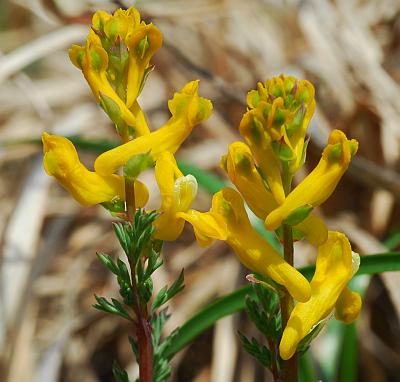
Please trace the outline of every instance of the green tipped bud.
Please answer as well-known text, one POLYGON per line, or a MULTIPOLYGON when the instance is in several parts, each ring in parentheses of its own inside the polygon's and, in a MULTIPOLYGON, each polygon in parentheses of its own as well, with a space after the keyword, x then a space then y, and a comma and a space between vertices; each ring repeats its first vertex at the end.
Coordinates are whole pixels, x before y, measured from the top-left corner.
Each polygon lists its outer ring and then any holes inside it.
POLYGON ((261 122, 255 117, 253 117, 253 119, 250 125, 250 130, 251 138, 254 142, 255 144, 259 144, 262 142, 263 134, 263 126, 261 122))
POLYGON ((238 170, 242 173, 245 174, 249 174, 252 168, 252 165, 250 160, 247 156, 242 154, 243 153, 239 153, 237 154, 236 154, 234 159, 238 170))
POLYGON ((278 108, 275 110, 275 114, 273 120, 273 127, 278 127, 282 126, 285 122, 285 113, 283 109, 278 108))
POLYGON ((291 123, 289 123, 286 129, 288 135, 290 136, 298 130, 302 126, 306 111, 306 108, 303 104, 298 110, 295 115, 291 123))
POLYGON ((295 157, 293 150, 283 141, 279 141, 275 141, 271 142, 271 145, 273 150, 275 154, 280 160, 285 162, 293 160, 295 157))
POLYGON ((342 154, 342 146, 340 142, 333 145, 328 155, 328 159, 333 162, 341 160, 342 154))

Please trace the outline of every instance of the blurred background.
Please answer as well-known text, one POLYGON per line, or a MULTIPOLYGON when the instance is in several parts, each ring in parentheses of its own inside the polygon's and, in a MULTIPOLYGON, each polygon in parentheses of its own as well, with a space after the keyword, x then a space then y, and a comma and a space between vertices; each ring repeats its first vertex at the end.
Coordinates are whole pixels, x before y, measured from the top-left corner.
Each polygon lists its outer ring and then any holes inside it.
MULTIPOLYGON (((327 219, 332 229, 338 228, 349 237, 355 250, 363 255, 400 250, 400 175, 399 171, 400 115, 400 2, 396 0, 286 0, 153 0, 112 2, 92 0, 0 0, 0 280, 0 380, 7 382, 83 382, 112 381, 111 366, 114 358, 134 376, 138 373, 126 337, 130 329, 119 317, 110 317, 93 309, 94 293, 115 297, 118 286, 97 260, 94 252, 103 251, 117 256, 118 247, 111 229, 111 217, 100 207, 84 208, 77 204, 42 168, 42 149, 38 141, 43 131, 66 136, 79 136, 89 139, 116 141, 114 128, 96 103, 81 73, 68 61, 67 48, 73 43, 83 43, 88 31, 92 13, 99 9, 114 10, 120 6, 136 6, 146 21, 153 21, 164 34, 164 44, 152 60, 155 67, 140 98, 153 129, 159 128, 168 118, 167 100, 189 80, 200 79, 200 93, 214 102, 214 113, 208 121, 194 130, 179 152, 179 159, 223 177, 218 165, 230 142, 239 139, 238 125, 245 108, 246 93, 260 81, 284 73, 310 80, 316 88, 317 109, 310 126, 309 159, 296 180, 301 179, 317 163, 330 130, 337 127, 360 141, 360 150, 336 191, 320 211, 327 219)), ((394 272, 378 276, 357 278, 353 286, 365 295, 363 310, 356 326, 345 326, 333 321, 312 346, 310 361, 322 381, 400 381, 400 276, 394 272)), ((156 273, 156 289, 172 281, 184 267, 187 287, 170 305, 172 316, 167 326, 167 331, 181 324, 209 301, 246 283, 246 271, 221 241, 205 251, 197 246, 189 226, 178 241, 165 246, 165 266, 156 273)), ((273 381, 268 371, 264 371, 239 347, 237 329, 250 336, 258 333, 242 313, 221 320, 174 359, 172 381, 221 382, 273 381)), ((315 251, 304 242, 296 243, 296 263, 302 265, 315 262, 315 251)), ((150 206, 158 207, 159 199, 152 172, 143 175, 151 194, 150 206)), ((82 161, 91 169, 97 152, 87 147, 79 150, 82 161)), ((204 211, 210 207, 210 194, 201 189, 195 207, 204 211)))

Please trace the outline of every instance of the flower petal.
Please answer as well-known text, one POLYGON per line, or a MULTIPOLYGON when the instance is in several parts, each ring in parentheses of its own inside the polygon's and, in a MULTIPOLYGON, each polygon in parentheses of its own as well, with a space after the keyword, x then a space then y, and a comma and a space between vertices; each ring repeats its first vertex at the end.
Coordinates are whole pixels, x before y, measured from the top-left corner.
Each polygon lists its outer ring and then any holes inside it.
MULTIPOLYGON (((86 206, 118 200, 125 201, 125 189, 123 177, 116 175, 102 176, 94 172, 89 171, 80 161, 76 150, 72 142, 66 138, 43 133, 42 137, 44 150, 44 167, 48 175, 54 176, 65 189, 80 203, 86 206)), ((136 205, 141 208, 147 203, 148 197, 148 192, 146 186, 142 183, 136 180, 135 185, 135 191, 136 205)))
POLYGON ((158 130, 149 134, 137 138, 114 149, 108 151, 98 157, 95 163, 95 170, 99 173, 105 175, 114 173, 119 167, 123 165, 134 155, 151 150, 151 153, 155 159, 163 152, 168 151, 174 154, 190 133, 194 126, 208 118, 212 109, 212 105, 210 101, 198 96, 198 81, 192 81, 185 85, 180 93, 175 94, 173 100, 169 101, 169 106, 172 116, 165 126, 158 130))
POLYGON ((231 188, 226 188, 214 195, 212 205, 212 211, 217 213, 225 219, 228 230, 227 244, 230 245, 241 262, 248 268, 253 271, 271 278, 276 282, 286 287, 289 293, 298 301, 307 301, 310 297, 311 290, 308 281, 294 267, 290 266, 262 236, 255 231, 251 225, 244 208, 243 201, 239 194, 231 188))
POLYGON ((352 276, 352 253, 350 243, 344 234, 337 232, 329 232, 327 241, 321 246, 318 249, 315 274, 311 282, 311 298, 306 302, 297 304, 291 314, 286 327, 283 333, 279 349, 280 353, 282 359, 286 360, 291 358, 295 352, 299 343, 310 331, 317 323, 325 318, 331 313, 343 290, 352 276))
POLYGON ((318 206, 324 202, 332 193, 348 167, 352 157, 357 150, 358 144, 356 140, 348 140, 343 132, 335 129, 331 134, 327 146, 324 150, 320 162, 312 172, 289 194, 283 204, 268 215, 265 221, 265 225, 268 230, 275 230, 281 225, 283 220, 289 216, 296 209, 306 205, 318 206))
POLYGON ((285 199, 285 195, 282 183, 280 169, 280 165, 271 145, 271 137, 264 132, 264 128, 262 123, 263 117, 258 109, 253 109, 244 114, 240 124, 240 133, 246 140, 255 158, 264 178, 268 184, 274 197, 278 204, 282 204, 285 199))
POLYGON ((362 305, 361 297, 358 293, 351 291, 347 286, 342 292, 337 301, 335 307, 335 318, 349 324, 358 318, 362 305))
POLYGON ((328 236, 328 229, 324 221, 319 217, 312 212, 307 218, 297 225, 295 227, 304 234, 305 238, 314 246, 319 246, 323 244, 326 240, 328 236))
POLYGON ((224 167, 230 179, 245 200, 248 205, 255 215, 264 220, 268 214, 278 206, 272 194, 267 189, 261 177, 256 168, 250 148, 244 142, 234 142, 229 146, 227 155, 223 159, 225 163, 224 167))
POLYGON ((183 176, 178 167, 174 156, 168 152, 162 152, 156 161, 155 168, 155 177, 160 191, 161 199, 160 215, 153 224, 157 227, 154 236, 156 239, 172 241, 177 239, 180 235, 184 226, 184 219, 176 217, 176 212, 174 208, 173 197, 174 184, 177 177, 183 176))
POLYGON ((134 103, 141 89, 147 69, 148 69, 150 60, 155 53, 162 45, 162 35, 159 29, 152 24, 142 24, 130 32, 126 37, 126 42, 129 52, 129 57, 127 79, 127 105, 129 109, 133 103, 134 103))
POLYGON ((227 226, 225 220, 219 215, 213 212, 206 212, 204 213, 191 209, 187 212, 180 212, 176 215, 184 219, 192 225, 196 238, 200 246, 206 247, 212 244, 213 240, 227 240, 227 226))

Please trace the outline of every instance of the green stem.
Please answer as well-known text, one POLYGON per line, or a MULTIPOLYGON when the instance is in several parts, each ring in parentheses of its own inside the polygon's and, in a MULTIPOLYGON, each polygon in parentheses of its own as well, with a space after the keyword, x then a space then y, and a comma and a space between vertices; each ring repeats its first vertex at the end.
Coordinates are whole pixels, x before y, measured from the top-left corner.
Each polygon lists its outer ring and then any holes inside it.
POLYGON ((126 212, 128 221, 132 223, 134 221, 134 217, 136 212, 135 197, 135 192, 134 179, 129 177, 125 177, 125 188, 126 208, 126 212))
MULTIPOLYGON (((138 290, 136 276, 136 265, 132 256, 129 261, 131 276, 133 299, 133 308, 136 314, 135 331, 138 344, 139 354, 139 382, 153 382, 153 358, 152 337, 151 332, 152 330, 148 312, 148 308, 146 304, 142 304, 141 301, 138 290)), ((133 178, 125 177, 126 214, 129 222, 133 223, 134 221, 136 210, 134 180, 133 178)))
MULTIPOLYGON (((284 224, 283 229, 284 258, 287 263, 292 266, 294 265, 294 256, 293 235, 292 226, 284 224)), ((284 361, 283 380, 285 382, 298 382, 298 356, 296 352, 289 360, 284 361)), ((290 294, 286 290, 281 299, 282 328, 285 328, 289 319, 292 310, 294 306, 294 301, 290 294)), ((286 197, 290 193, 293 178, 288 169, 287 166, 284 166, 283 184, 286 197)))

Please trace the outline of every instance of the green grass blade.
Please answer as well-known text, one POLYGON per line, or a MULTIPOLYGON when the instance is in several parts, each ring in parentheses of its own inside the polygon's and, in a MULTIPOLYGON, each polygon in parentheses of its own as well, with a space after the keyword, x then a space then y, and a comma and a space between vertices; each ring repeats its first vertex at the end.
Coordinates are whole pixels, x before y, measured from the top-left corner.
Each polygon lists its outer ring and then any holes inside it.
POLYGON ((315 369, 309 352, 307 352, 301 356, 299 360, 299 382, 316 382, 317 380, 317 376, 315 373, 315 369))
POLYGON ((357 358, 358 354, 357 343, 357 332, 355 323, 347 325, 343 325, 343 332, 341 348, 342 350, 340 355, 339 364, 340 365, 339 370, 338 381, 345 382, 357 382, 357 358))
POLYGON ((245 299, 246 295, 256 296, 253 289, 248 286, 246 286, 216 300, 205 307, 183 325, 180 329, 176 337, 175 337, 166 351, 165 355, 170 358, 185 346, 198 335, 200 334, 209 328, 218 320, 223 317, 230 315, 243 309, 245 304, 245 299))
MULTIPOLYGON (((201 310, 181 327, 179 332, 170 345, 166 353, 170 358, 188 344, 196 337, 214 324, 218 320, 226 316, 244 309, 245 305, 245 296, 253 293, 250 285, 248 285, 211 303, 201 310)), ((390 271, 400 271, 400 253, 387 253, 383 254, 370 255, 361 257, 361 264, 356 276, 370 274, 380 273, 390 271)), ((310 281, 315 270, 315 266, 307 266, 298 270, 310 281)))

